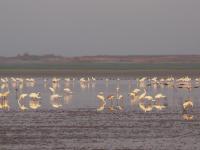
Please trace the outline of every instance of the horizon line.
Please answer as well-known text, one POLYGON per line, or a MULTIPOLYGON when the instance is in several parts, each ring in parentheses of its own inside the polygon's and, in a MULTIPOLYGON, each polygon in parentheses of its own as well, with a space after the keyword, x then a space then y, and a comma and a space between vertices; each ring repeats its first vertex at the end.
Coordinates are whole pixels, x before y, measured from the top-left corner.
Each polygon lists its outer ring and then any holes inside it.
POLYGON ((64 57, 68 58, 83 57, 90 57, 105 56, 119 57, 122 56, 120 57, 140 56, 200 56, 200 54, 128 54, 124 55, 116 54, 104 54, 88 55, 80 55, 72 56, 62 55, 64 56, 60 55, 52 54, 53 53, 45 54, 36 54, 24 53, 22 54, 18 54, 14 56, 6 56, 0 55, 0 57, 9 58, 24 56, 35 56, 39 57, 46 56, 64 57))

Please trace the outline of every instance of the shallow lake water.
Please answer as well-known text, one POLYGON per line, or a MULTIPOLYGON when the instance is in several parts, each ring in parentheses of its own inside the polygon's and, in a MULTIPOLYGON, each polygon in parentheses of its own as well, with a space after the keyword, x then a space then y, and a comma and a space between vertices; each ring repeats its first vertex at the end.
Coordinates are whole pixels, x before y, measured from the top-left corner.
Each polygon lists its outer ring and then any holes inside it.
MULTIPOLYGON (((200 88, 192 89, 190 92, 186 89, 182 89, 166 86, 139 86, 135 79, 125 80, 111 80, 107 81, 103 79, 82 84, 78 79, 71 81, 65 81, 63 77, 58 84, 53 84, 51 78, 47 78, 46 83, 43 78, 35 78, 36 83, 25 82, 21 85, 17 85, 10 81, 7 85, 1 83, 1 93, 9 91, 10 93, 6 101, 9 108, 5 107, 1 108, 0 113, 0 149, 15 149, 19 150, 26 149, 30 150, 33 149, 90 149, 199 149, 200 127, 200 88), (166 107, 162 110, 154 109, 148 112, 144 112, 139 106, 139 102, 131 99, 129 94, 134 88, 146 89, 148 95, 154 95, 161 93, 167 97, 158 102, 166 107), (102 92, 107 96, 111 94, 114 95, 121 94, 124 98, 121 104, 122 110, 109 111, 107 107, 111 104, 107 102, 106 107, 102 112, 96 112, 100 102, 97 98, 98 92, 102 92), (25 93, 29 94, 40 92, 40 99, 34 101, 28 96, 19 102, 19 98, 21 94, 25 93), (183 111, 183 102, 189 98, 191 99, 194 105, 186 115, 183 111), (52 94, 48 87, 54 87, 56 93, 63 97, 53 102, 50 98, 52 94), (72 93, 67 93, 63 91, 67 88, 71 89, 72 93), (26 107, 26 110, 21 110, 19 105, 26 107)), ((1 105, 5 104, 5 99, 1 100, 1 105)), ((142 102, 145 104, 149 102, 142 102)), ((153 104, 146 104, 149 106, 153 104)))

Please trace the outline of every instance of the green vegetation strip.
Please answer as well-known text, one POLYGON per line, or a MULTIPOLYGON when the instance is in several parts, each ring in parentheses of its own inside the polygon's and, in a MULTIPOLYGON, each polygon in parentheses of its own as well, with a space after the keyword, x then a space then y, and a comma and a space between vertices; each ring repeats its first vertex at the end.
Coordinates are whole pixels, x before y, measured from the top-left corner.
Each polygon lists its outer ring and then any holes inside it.
POLYGON ((88 63, 83 62, 85 63, 77 63, 57 64, 14 64, 4 65, 0 65, 0 70, 5 70, 3 71, 10 70, 200 70, 200 64, 184 64, 170 63, 150 64, 145 64, 125 63, 94 63, 86 62, 88 63))

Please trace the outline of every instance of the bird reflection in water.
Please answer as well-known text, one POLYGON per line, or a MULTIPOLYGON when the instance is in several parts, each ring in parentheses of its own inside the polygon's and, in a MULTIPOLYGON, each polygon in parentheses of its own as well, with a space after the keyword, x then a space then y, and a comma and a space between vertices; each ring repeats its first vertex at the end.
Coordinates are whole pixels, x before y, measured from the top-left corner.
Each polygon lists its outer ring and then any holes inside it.
POLYGON ((194 119, 194 115, 188 114, 183 114, 182 116, 183 120, 190 121, 194 119))
MULTIPOLYGON (((61 98, 63 97, 56 92, 57 87, 53 86, 54 87, 49 87, 50 93, 51 91, 50 100, 51 104, 53 108, 58 108, 62 107, 61 98)), ((52 84, 56 84, 58 83, 54 83, 52 84)))
POLYGON ((72 95, 73 93, 71 89, 67 88, 65 88, 64 91, 64 100, 65 104, 68 104, 71 99, 72 99, 72 95))
POLYGON ((70 95, 64 94, 64 100, 65 104, 69 104, 69 103, 72 99, 73 98, 72 95, 70 95))
POLYGON ((183 103, 183 111, 182 118, 187 121, 189 121, 194 119, 194 116, 192 115, 192 111, 194 104, 191 98, 187 98, 183 103))
POLYGON ((71 99, 72 99, 72 95, 73 93, 71 89, 69 88, 65 88, 64 91, 64 100, 65 104, 68 104, 71 99))
POLYGON ((64 83, 65 87, 69 87, 71 83, 71 79, 69 78, 65 78, 64 80, 65 82, 64 83))
MULTIPOLYGON (((147 112, 149 112, 155 109, 160 111, 166 108, 166 106, 162 104, 161 100, 164 99, 166 99, 166 96, 161 93, 156 94, 155 96, 147 95, 147 92, 144 88, 144 92, 142 93, 138 96, 137 95, 137 99, 139 102, 139 107, 142 111, 147 112)), ((130 93, 135 99, 136 93, 138 93, 142 90, 138 89, 136 89, 131 93, 130 93)))
POLYGON ((109 84, 109 79, 107 78, 106 77, 105 82, 106 88, 108 88, 109 84))
POLYGON ((0 109, 5 110, 9 110, 10 108, 9 104, 8 97, 10 93, 8 90, 7 92, 1 93, 0 94, 0 109))
POLYGON ((111 112, 117 111, 118 110, 122 111, 124 108, 124 102, 123 104, 124 99, 123 94, 122 96, 119 92, 119 88, 117 88, 117 92, 115 96, 114 94, 109 95, 106 97, 103 92, 99 92, 99 95, 98 93, 97 97, 100 103, 99 104, 99 108, 98 106, 97 111, 102 111, 104 110, 107 103, 105 102, 107 101, 111 104, 108 106, 108 110, 111 112))

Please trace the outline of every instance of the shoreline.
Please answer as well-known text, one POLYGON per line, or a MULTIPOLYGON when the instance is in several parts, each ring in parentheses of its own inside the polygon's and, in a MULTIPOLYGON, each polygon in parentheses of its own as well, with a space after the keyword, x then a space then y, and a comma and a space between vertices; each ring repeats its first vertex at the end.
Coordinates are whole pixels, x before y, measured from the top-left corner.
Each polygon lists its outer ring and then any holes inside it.
POLYGON ((51 77, 55 76, 60 77, 78 77, 76 78, 85 77, 91 77, 93 76, 97 78, 106 77, 113 78, 122 77, 126 78, 135 77, 141 77, 145 76, 152 77, 156 76, 159 77, 167 77, 171 76, 180 77, 186 76, 195 77, 200 77, 200 70, 192 70, 187 69, 183 70, 176 70, 172 69, 164 70, 157 69, 153 70, 146 70, 142 69, 134 70, 116 70, 100 69, 96 70, 92 69, 91 70, 87 69, 81 69, 83 70, 77 69, 79 70, 73 69, 75 70, 63 69, 18 69, 14 70, 10 69, 3 69, 5 70, 0 70, 0 76, 5 76, 9 77, 14 76, 26 76, 45 77, 51 77))

